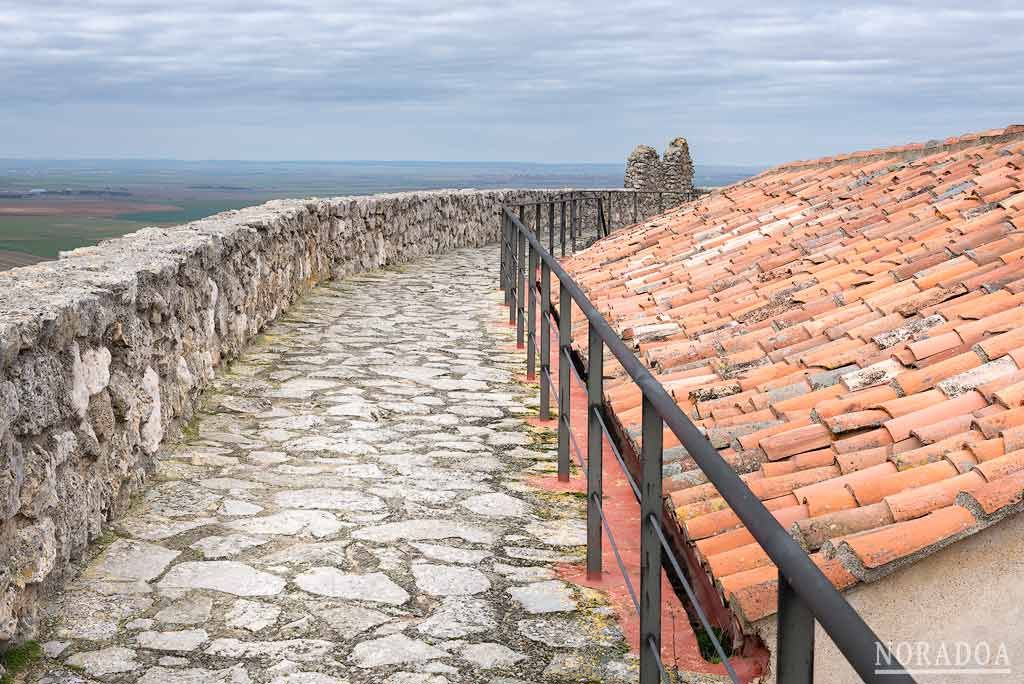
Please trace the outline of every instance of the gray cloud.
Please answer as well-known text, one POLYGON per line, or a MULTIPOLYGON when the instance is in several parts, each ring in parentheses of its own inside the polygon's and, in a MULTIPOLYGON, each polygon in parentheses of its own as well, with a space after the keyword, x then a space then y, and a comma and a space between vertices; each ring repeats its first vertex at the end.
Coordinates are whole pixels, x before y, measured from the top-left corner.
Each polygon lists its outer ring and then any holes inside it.
POLYGON ((265 158, 439 158, 571 160, 619 160, 637 141, 661 145, 672 135, 688 135, 698 159, 710 162, 770 162, 1003 125, 1022 118, 1024 12, 1018 3, 886 2, 757 4, 719 1, 704 7, 654 0, 629 3, 553 2, 480 3, 397 0, 357 3, 324 0, 131 2, 126 0, 0 2, 0 124, 14 135, 0 141, 0 154, 265 158))

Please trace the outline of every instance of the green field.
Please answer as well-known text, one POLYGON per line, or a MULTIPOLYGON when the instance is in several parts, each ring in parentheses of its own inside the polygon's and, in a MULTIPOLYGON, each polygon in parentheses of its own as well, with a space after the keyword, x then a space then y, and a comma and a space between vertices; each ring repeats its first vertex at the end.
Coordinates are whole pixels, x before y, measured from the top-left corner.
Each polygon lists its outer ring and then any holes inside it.
POLYGON ((167 226, 185 223, 230 209, 242 208, 257 203, 251 200, 178 200, 173 203, 182 208, 177 211, 162 211, 126 213, 113 217, 65 216, 0 216, 0 250, 22 252, 48 258, 56 258, 59 252, 95 244, 101 240, 123 235, 148 226, 167 226))
POLYGON ((107 218, 56 216, 30 216, 28 217, 0 217, 0 249, 27 253, 48 258, 56 258, 59 251, 95 244, 101 240, 122 235, 136 230, 148 224, 138 222, 107 218))
POLYGON ((185 223, 209 216, 223 211, 251 206, 260 202, 252 200, 176 200, 174 203, 182 208, 178 211, 166 211, 138 212, 120 214, 116 219, 131 222, 141 222, 147 225, 172 225, 185 223))

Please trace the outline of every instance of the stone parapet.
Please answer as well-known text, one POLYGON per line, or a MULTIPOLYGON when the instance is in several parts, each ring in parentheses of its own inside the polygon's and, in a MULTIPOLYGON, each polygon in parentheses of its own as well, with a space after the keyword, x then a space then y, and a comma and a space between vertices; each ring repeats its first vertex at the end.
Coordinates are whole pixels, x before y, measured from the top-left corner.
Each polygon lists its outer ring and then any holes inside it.
POLYGON ((497 240, 499 208, 503 202, 546 200, 552 192, 512 190, 415 192, 361 197, 274 201, 170 228, 150 228, 61 255, 59 260, 0 272, 0 643, 27 638, 35 632, 38 597, 58 584, 71 565, 114 517, 123 512, 153 469, 161 447, 191 419, 201 392, 218 368, 238 355, 250 340, 316 283, 466 246, 479 246, 497 240))

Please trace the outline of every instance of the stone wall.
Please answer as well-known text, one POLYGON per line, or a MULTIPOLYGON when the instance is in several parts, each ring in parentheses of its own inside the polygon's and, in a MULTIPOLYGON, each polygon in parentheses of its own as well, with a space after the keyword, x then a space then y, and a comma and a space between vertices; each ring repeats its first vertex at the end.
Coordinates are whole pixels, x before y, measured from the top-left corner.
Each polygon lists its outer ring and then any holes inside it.
POLYGON ((281 201, 222 214, 174 228, 151 228, 66 254, 60 260, 0 273, 0 651, 5 641, 25 639, 35 631, 37 597, 56 584, 110 520, 124 510, 152 470, 161 445, 191 418, 200 393, 217 368, 237 355, 252 337, 317 282, 465 246, 483 245, 498 238, 498 209, 502 202, 548 198, 544 191, 443 191, 315 200, 281 201))

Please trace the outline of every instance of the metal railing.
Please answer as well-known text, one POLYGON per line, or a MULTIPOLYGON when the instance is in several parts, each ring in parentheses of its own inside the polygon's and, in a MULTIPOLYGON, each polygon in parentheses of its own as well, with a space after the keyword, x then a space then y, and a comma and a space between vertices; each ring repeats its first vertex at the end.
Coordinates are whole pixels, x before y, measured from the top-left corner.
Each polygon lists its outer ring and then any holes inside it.
POLYGON ((548 232, 548 251, 554 255, 558 243, 561 256, 566 256, 567 247, 572 254, 577 250, 588 218, 592 218, 596 231, 592 237, 601 237, 609 234, 618 227, 634 224, 650 216, 662 213, 666 207, 666 202, 678 203, 695 199, 702 191, 695 189, 684 191, 666 190, 602 189, 566 190, 545 202, 514 205, 520 209, 520 219, 524 221, 529 217, 524 213, 528 205, 536 216, 534 225, 539 235, 542 224, 542 214, 546 213, 548 232), (558 238, 556 242, 556 223, 558 238), (546 205, 546 212, 541 211, 546 205))
MULTIPOLYGON (((526 206, 504 207, 501 213, 501 283, 519 346, 526 346, 528 375, 534 378, 539 354, 540 418, 549 420, 551 391, 558 397, 558 479, 569 480, 571 447, 587 478, 587 574, 596 578, 602 571, 602 526, 605 530, 640 620, 640 684, 669 681, 661 656, 661 576, 663 553, 672 577, 680 584, 732 680, 740 682, 711 626, 669 542, 662 525, 663 429, 668 427, 778 568, 776 682, 803 684, 813 681, 815 620, 820 624, 863 681, 913 683, 913 677, 887 664, 897 662, 891 652, 735 472, 616 333, 553 254, 555 201, 526 206), (639 501, 641 546, 640 586, 637 592, 622 561, 603 510, 602 448, 605 437, 639 501), (607 427, 603 390, 603 358, 607 348, 642 392, 640 482, 635 481, 607 427), (570 426, 570 373, 576 373, 571 343, 571 305, 575 304, 588 322, 588 365, 585 376, 577 374, 587 388, 587 459, 585 464, 570 426), (551 377, 551 325, 558 331, 558 386, 551 377), (540 242, 542 204, 549 204, 549 250, 540 242), (557 279, 559 290, 558 313, 553 309, 551 297, 552 275, 557 279), (536 233, 523 223, 529 212, 534 214, 536 233), (879 657, 887 663, 885 675, 876 672, 879 657), (540 309, 539 351, 537 343, 538 297, 540 309)), ((565 203, 584 198, 571 196, 561 201, 561 250, 566 248, 565 203)), ((570 209, 570 245, 575 246, 578 212, 570 209)), ((606 233, 599 222, 597 234, 606 233)))

